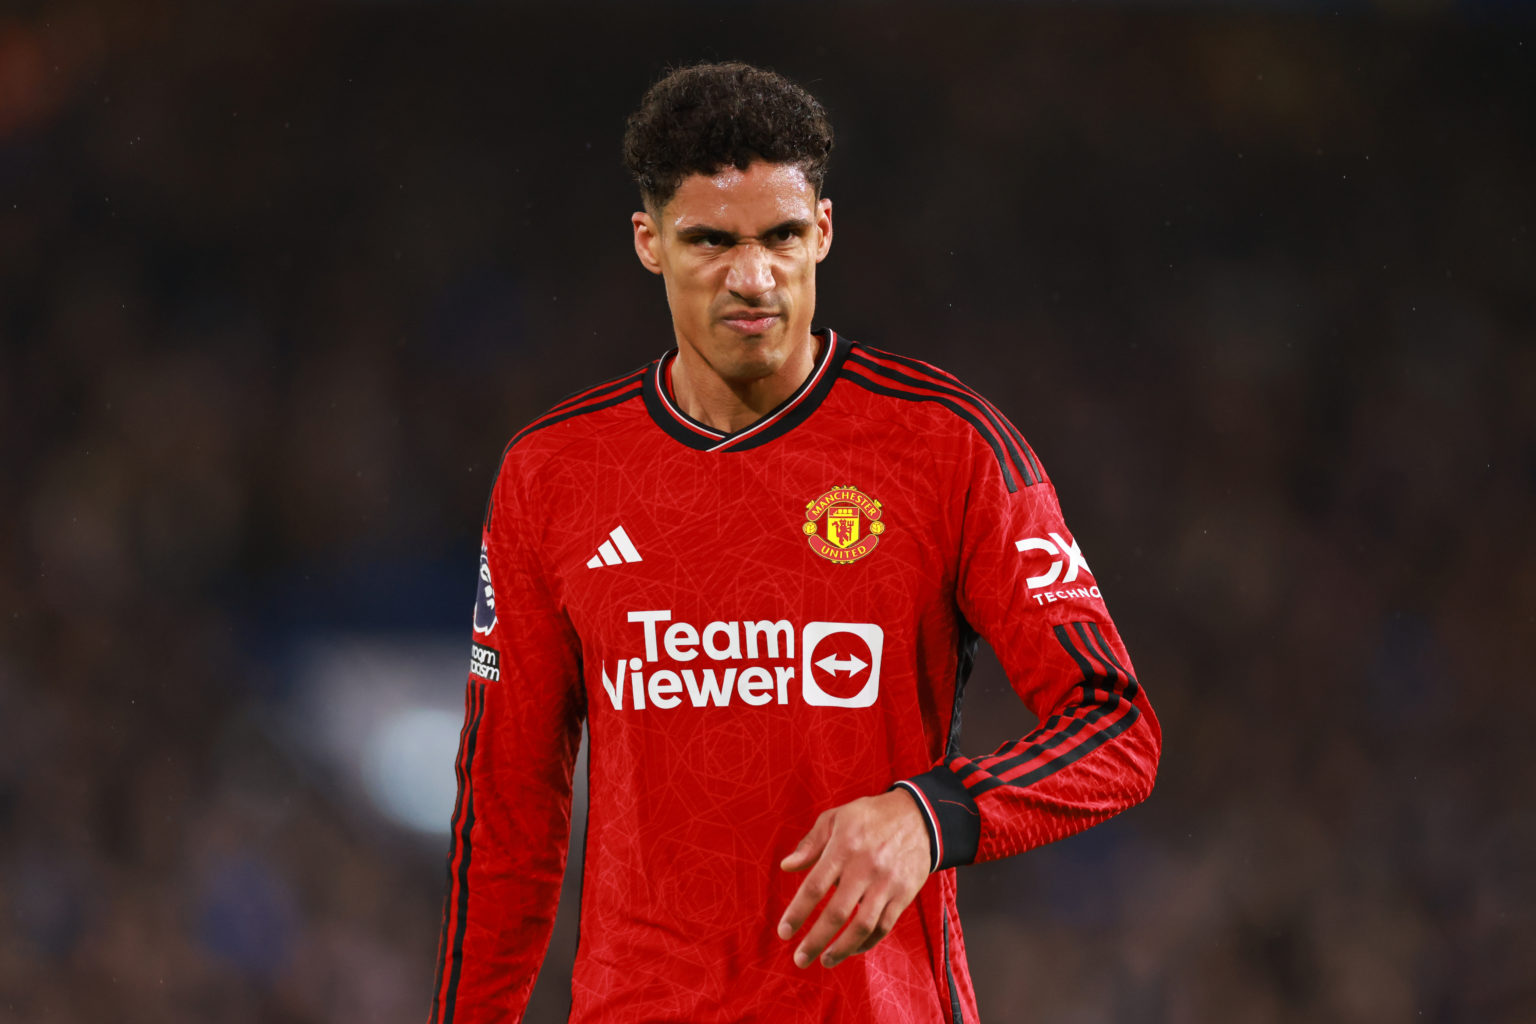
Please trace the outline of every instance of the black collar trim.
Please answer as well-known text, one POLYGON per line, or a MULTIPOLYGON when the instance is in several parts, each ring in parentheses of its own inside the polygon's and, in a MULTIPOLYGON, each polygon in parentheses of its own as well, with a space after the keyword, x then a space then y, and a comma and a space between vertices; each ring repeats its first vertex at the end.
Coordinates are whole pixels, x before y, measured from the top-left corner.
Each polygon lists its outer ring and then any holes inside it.
POLYGON ((687 416, 677 405, 670 392, 670 367, 677 354, 675 348, 653 363, 643 378, 642 393, 645 405, 658 426, 679 442, 700 451, 739 451, 751 449, 783 435, 810 416, 830 392, 848 355, 851 343, 838 337, 829 327, 812 331, 825 337, 826 343, 815 367, 800 387, 773 410, 751 425, 733 433, 726 433, 687 416))

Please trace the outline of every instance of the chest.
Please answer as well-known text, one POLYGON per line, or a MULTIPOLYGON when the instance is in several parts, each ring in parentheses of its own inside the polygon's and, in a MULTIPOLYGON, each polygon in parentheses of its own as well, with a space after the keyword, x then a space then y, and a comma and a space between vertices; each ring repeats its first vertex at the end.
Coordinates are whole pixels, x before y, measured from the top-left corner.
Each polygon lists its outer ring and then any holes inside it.
POLYGON ((604 771, 639 778, 654 763, 693 765, 701 779, 731 779, 744 762, 813 787, 818 794, 861 792, 888 781, 893 765, 925 765, 942 745, 943 710, 950 706, 958 619, 954 597, 961 514, 936 476, 933 457, 904 438, 842 430, 842 441, 802 433, 795 442, 724 454, 671 447, 623 461, 583 490, 571 479, 549 515, 541 548, 556 597, 580 639, 594 754, 604 771), (843 751, 847 757, 827 760, 826 750, 843 751))
POLYGON ((768 447, 736 454, 673 449, 596 471, 585 487, 567 485, 545 514, 545 549, 561 602, 583 638, 609 634, 632 611, 664 609, 695 622, 794 619, 868 619, 874 612, 896 622, 953 593, 954 510, 948 509, 925 454, 889 445, 847 443, 768 447))

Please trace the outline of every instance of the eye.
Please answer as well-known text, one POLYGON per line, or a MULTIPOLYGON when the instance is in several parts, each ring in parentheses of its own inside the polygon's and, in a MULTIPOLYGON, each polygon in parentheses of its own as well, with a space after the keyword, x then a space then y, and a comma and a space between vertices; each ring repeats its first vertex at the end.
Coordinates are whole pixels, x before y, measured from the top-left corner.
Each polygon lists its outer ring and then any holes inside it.
POLYGON ((798 238, 798 232, 795 228, 779 228, 770 234, 770 240, 775 244, 781 245, 789 243, 798 238))
POLYGON ((692 241, 695 246, 707 249, 723 247, 729 244, 729 238, 722 233, 703 233, 694 237, 692 241))

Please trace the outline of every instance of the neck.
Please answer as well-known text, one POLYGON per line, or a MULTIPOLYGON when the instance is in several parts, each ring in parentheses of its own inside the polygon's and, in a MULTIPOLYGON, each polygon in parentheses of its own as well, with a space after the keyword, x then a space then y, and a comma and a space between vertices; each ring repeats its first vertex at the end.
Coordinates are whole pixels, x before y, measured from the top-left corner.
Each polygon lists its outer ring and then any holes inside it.
POLYGON ((778 369, 762 377, 740 380, 723 377, 689 346, 681 345, 671 368, 672 396, 680 409, 693 419, 726 433, 734 433, 752 425, 789 397, 810 375, 816 365, 824 339, 807 331, 803 342, 797 345, 778 369))

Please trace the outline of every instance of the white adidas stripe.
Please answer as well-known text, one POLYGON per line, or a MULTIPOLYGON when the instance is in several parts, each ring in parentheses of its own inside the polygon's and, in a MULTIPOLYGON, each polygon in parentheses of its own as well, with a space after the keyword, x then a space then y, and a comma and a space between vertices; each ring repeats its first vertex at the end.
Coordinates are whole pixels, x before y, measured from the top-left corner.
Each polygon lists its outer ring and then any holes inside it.
POLYGON ((589 568, 597 568, 607 565, 615 565, 624 562, 630 563, 643 561, 642 557, 625 531, 623 527, 619 526, 610 532, 610 539, 603 542, 598 551, 585 565, 589 568))

